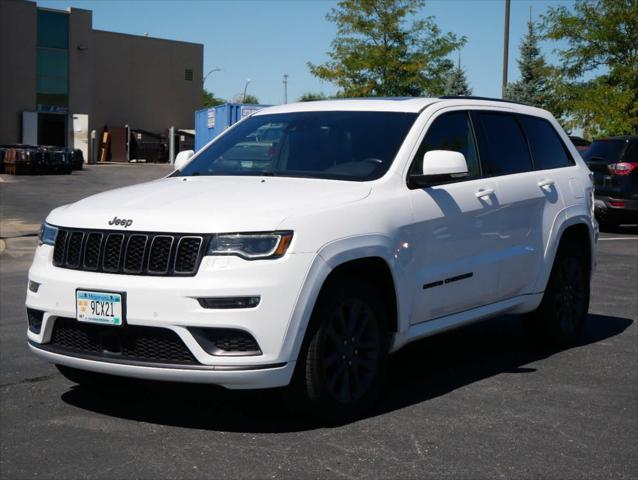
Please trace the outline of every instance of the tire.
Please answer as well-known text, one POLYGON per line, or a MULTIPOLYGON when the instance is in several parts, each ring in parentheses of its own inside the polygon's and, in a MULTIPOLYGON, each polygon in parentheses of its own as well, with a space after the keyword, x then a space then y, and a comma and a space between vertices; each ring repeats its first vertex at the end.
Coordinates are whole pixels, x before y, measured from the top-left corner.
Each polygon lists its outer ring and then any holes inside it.
POLYGON ((569 242, 559 247, 543 298, 538 308, 523 317, 525 329, 543 343, 548 343, 554 346, 565 347, 576 344, 582 335, 589 306, 590 290, 590 275, 589 258, 582 246, 575 242, 569 242))
POLYGON ((55 366, 62 375, 67 379, 72 382, 88 388, 100 390, 107 390, 120 389, 126 387, 131 381, 127 378, 83 370, 56 364, 55 366))
POLYGON ((377 290, 361 278, 352 276, 338 278, 324 287, 315 307, 300 355, 288 400, 294 402, 293 409, 309 413, 325 421, 346 421, 364 413, 373 405, 383 381, 389 344, 387 321, 388 310, 377 290))

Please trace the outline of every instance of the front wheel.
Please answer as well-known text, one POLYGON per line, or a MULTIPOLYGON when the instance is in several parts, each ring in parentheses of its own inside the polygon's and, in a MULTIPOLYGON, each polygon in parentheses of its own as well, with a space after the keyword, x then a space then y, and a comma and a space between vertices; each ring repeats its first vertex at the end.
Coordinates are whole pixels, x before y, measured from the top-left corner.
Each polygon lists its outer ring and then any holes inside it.
POLYGON ((308 402, 311 412, 327 420, 345 420, 363 412, 373 404, 383 379, 388 349, 387 309, 376 289, 357 276, 333 280, 322 292, 313 313, 307 337, 301 352, 293 387, 304 398, 295 400, 308 402))
POLYGON ((570 242, 559 247, 545 292, 541 303, 537 310, 528 314, 524 318, 525 325, 536 336, 557 346, 567 346, 576 343, 580 338, 584 329, 585 321, 588 312, 590 293, 590 272, 588 256, 582 247, 578 244, 570 242))

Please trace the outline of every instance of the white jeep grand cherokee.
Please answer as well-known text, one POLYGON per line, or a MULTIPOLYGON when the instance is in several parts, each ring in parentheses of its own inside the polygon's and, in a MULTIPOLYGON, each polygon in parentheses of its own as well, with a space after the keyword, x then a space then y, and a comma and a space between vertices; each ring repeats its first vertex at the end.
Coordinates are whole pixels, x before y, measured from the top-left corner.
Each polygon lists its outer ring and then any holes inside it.
POLYGON ((503 313, 524 313, 526 322, 555 342, 573 342, 581 331, 588 308, 590 276, 595 263, 597 225, 592 214, 592 185, 587 167, 555 119, 544 110, 502 101, 468 98, 323 100, 266 108, 236 124, 189 159, 180 154, 177 171, 163 179, 99 194, 52 211, 46 220, 31 269, 27 294, 28 340, 32 352, 55 364, 67 378, 82 384, 122 377, 219 384, 230 389, 254 389, 286 386, 315 411, 330 416, 351 414, 370 404, 378 391, 388 354, 417 339, 503 313))

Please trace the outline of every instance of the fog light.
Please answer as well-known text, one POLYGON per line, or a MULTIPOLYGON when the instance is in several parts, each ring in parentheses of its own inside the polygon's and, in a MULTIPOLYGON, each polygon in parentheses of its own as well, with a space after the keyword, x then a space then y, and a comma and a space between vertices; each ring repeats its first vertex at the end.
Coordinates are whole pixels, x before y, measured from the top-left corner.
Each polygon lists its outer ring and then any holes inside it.
POLYGON ((34 292, 32 293, 37 293, 41 284, 37 282, 29 280, 28 287, 29 291, 34 292))
POLYGON ((44 312, 38 310, 27 308, 27 317, 29 330, 36 334, 40 334, 42 323, 44 312))
POLYGON ((238 309, 253 308, 259 305, 260 301, 260 296, 243 296, 241 297, 220 297, 198 298, 198 301, 203 308, 212 309, 238 309))

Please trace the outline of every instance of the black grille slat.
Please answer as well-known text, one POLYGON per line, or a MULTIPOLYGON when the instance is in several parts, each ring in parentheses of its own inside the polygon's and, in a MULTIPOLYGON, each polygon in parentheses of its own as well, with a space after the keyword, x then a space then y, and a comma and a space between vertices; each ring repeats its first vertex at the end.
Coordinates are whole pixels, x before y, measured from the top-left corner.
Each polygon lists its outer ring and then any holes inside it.
POLYGON ((152 240, 149 254, 148 271, 151 273, 164 274, 168 272, 171 253, 174 238, 172 236, 158 235, 152 240))
POLYGON ((50 345, 58 350, 90 356, 105 358, 172 364, 198 364, 196 359, 177 334, 171 330, 163 328, 132 325, 117 327, 83 323, 71 318, 60 317, 55 319, 50 345))
POLYGON ((60 230, 57 235, 54 248, 53 261, 55 266, 61 266, 64 264, 66 253, 66 243, 68 236, 68 231, 60 230))
POLYGON ((74 268, 79 267, 80 265, 82 254, 82 245, 84 236, 83 232, 78 232, 76 231, 71 233, 68 242, 67 246, 66 263, 69 267, 74 268))
POLYGON ((95 270, 98 268, 100 256, 101 247, 103 235, 100 233, 92 232, 88 234, 87 239, 85 243, 85 248, 83 264, 85 268, 91 270, 95 270))
POLYGON ((117 272, 120 267, 120 262, 124 238, 124 234, 114 234, 112 233, 108 235, 104 247, 102 267, 105 272, 117 272))
POLYGON ((145 254, 146 245, 148 237, 145 235, 136 234, 138 235, 131 235, 128 240, 126 248, 124 264, 124 271, 132 273, 139 273, 142 271, 145 254))
POLYGON ((175 261, 175 272, 184 273, 190 273, 195 270, 199 257, 202 241, 202 237, 185 237, 180 239, 177 249, 175 261))
POLYGON ((196 274, 204 254, 204 250, 210 241, 211 235, 174 234, 135 232, 89 230, 66 228, 60 228, 54 245, 53 262, 56 267, 96 272, 103 272, 119 274, 165 276, 192 276, 196 274))

